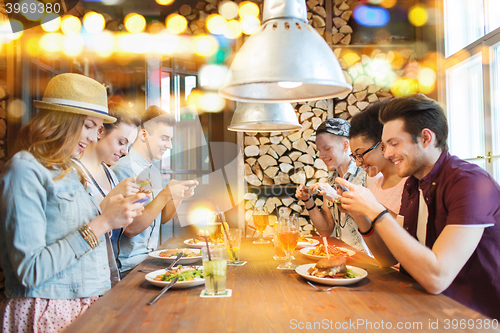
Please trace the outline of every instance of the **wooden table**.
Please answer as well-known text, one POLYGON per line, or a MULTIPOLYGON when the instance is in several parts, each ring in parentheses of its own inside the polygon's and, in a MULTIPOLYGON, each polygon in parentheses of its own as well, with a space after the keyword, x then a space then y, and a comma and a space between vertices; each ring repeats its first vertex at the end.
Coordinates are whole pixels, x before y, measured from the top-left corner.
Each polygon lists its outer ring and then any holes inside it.
MULTIPOLYGON (((137 269, 161 269, 167 265, 160 259, 147 259, 91 307, 68 328, 67 332, 219 332, 279 332, 302 331, 316 332, 326 330, 352 332, 395 331, 442 332, 479 331, 475 329, 468 330, 452 329, 454 324, 459 325, 470 320, 479 323, 489 319, 443 295, 430 295, 416 282, 392 269, 382 269, 376 266, 374 260, 358 252, 348 264, 361 267, 368 271, 368 277, 354 286, 358 288, 372 289, 372 292, 337 289, 327 292, 316 292, 297 272, 275 269, 281 261, 272 260, 273 248, 271 244, 259 245, 252 243, 252 239, 244 239, 241 248, 241 259, 249 262, 243 266, 227 266, 227 288, 232 289, 232 298, 200 298, 201 286, 188 289, 170 290, 155 304, 150 306, 146 303, 161 290, 144 280, 145 274, 137 269)), ((181 239, 169 239, 161 248, 184 247, 181 239)), ((294 262, 300 264, 312 262, 296 250, 294 262)), ((340 244, 336 239, 329 239, 330 244, 340 244)))

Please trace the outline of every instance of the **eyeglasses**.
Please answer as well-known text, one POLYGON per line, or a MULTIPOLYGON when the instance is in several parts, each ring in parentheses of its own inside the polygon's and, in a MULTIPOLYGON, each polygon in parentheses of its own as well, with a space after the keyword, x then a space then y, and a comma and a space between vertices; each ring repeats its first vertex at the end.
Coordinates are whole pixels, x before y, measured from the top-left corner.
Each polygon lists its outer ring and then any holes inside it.
POLYGON ((371 147, 361 154, 355 154, 357 155, 351 154, 350 155, 351 159, 358 162, 362 163, 364 162, 364 158, 363 156, 365 155, 376 148, 382 142, 378 142, 378 143, 371 147))

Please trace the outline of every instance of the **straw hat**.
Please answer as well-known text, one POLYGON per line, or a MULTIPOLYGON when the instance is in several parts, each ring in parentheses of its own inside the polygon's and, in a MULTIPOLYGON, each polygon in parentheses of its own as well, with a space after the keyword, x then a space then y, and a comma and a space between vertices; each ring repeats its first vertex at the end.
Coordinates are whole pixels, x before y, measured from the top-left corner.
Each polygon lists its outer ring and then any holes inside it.
POLYGON ((108 115, 108 108, 107 93, 105 87, 95 80, 79 74, 65 73, 53 77, 49 82, 44 93, 42 101, 34 101, 33 103, 36 108, 40 109, 60 111, 68 112, 96 117, 104 119, 104 123, 114 123, 117 119, 108 115))

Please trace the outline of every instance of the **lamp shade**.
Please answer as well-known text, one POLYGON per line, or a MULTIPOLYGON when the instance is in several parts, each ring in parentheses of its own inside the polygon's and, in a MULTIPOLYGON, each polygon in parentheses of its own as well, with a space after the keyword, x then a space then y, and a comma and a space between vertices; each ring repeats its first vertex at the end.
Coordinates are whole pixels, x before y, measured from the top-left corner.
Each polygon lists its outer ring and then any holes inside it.
POLYGON ((248 38, 236 55, 232 63, 224 85, 219 90, 219 94, 225 98, 237 101, 250 102, 278 103, 283 102, 298 102, 337 97, 350 91, 352 87, 347 81, 335 55, 324 39, 307 22, 307 15, 305 0, 265 0, 263 7, 264 21, 258 32, 248 38))
POLYGON ((289 131, 303 128, 299 123, 294 109, 290 103, 275 103, 271 104, 253 103, 238 103, 230 125, 228 129, 232 131, 272 132, 275 131, 289 131))

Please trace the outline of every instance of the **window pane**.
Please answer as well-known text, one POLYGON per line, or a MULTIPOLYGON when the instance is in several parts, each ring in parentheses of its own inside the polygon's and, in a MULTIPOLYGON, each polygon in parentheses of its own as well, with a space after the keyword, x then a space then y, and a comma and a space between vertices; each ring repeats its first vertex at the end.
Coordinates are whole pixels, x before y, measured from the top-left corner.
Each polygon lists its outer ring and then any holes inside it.
MULTIPOLYGON (((484 119, 483 96, 482 61, 482 54, 480 53, 467 60, 451 68, 446 73, 447 99, 447 114, 449 127, 450 131, 449 136, 449 144, 451 153, 458 156, 463 159, 475 158, 479 155, 484 155, 484 119)), ((482 161, 478 161, 477 164, 484 164, 482 161)))
MULTIPOLYGON (((445 31, 445 56, 448 57, 466 46, 485 35, 484 27, 483 0, 444 0, 444 7, 445 31)), ((489 0, 493 2, 498 2, 498 0, 489 0)), ((498 11, 496 13, 491 15, 498 15, 498 11)))
MULTIPOLYGON (((493 85, 491 94, 492 98, 491 105, 492 105, 491 112, 491 120, 492 146, 492 150, 493 156, 500 156, 500 87, 500 43, 493 47, 494 52, 493 71, 493 85)), ((493 176, 496 181, 500 183, 500 157, 493 159, 493 176)))
POLYGON ((486 25, 486 33, 488 33, 500 27, 500 1, 498 0, 483 0, 485 1, 486 25))
POLYGON ((162 70, 161 85, 161 108, 166 111, 170 113, 170 73, 163 71, 162 70))

